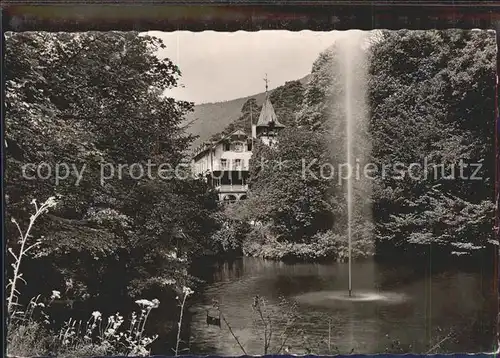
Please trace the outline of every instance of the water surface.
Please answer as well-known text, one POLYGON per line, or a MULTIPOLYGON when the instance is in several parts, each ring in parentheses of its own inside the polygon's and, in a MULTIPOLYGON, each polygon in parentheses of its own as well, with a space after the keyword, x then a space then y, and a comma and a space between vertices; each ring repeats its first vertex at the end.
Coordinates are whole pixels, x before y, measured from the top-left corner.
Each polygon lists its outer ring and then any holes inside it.
POLYGON ((492 290, 493 279, 489 272, 481 272, 479 267, 474 273, 456 269, 430 273, 428 269, 420 271, 407 266, 383 266, 374 262, 354 262, 352 268, 353 292, 372 299, 345 300, 338 297, 345 296, 348 279, 348 264, 289 264, 250 258, 245 258, 232 262, 218 263, 206 269, 208 284, 191 309, 192 317, 190 338, 191 354, 241 355, 241 351, 227 326, 222 322, 221 328, 206 324, 207 309, 212 314, 211 304, 214 299, 220 303, 223 314, 248 354, 263 354, 263 329, 258 327, 258 318, 252 307, 253 298, 257 295, 264 297, 275 321, 274 336, 269 353, 276 353, 282 343, 281 336, 284 323, 277 321, 283 318, 289 306, 280 306, 281 297, 296 303, 298 316, 297 327, 288 336, 284 349, 288 347, 290 353, 307 353, 306 348, 317 354, 336 353, 378 353, 386 350, 425 353, 438 344, 440 351, 457 352, 490 351, 493 347, 495 307, 495 296, 492 290))

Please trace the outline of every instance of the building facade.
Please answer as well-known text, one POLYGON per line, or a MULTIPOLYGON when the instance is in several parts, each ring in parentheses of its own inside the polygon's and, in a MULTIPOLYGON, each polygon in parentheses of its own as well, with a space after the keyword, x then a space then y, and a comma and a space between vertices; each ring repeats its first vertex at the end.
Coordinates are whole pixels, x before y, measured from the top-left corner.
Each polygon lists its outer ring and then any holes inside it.
POLYGON ((260 139, 264 144, 272 146, 276 143, 276 137, 280 130, 285 127, 278 120, 271 102, 267 94, 267 87, 266 90, 266 97, 256 124, 252 123, 252 133, 251 137, 239 129, 217 141, 202 144, 195 152, 192 159, 192 170, 195 175, 201 176, 210 182, 218 192, 219 200, 225 202, 232 202, 246 199, 248 190, 249 164, 252 153, 254 139, 260 139))

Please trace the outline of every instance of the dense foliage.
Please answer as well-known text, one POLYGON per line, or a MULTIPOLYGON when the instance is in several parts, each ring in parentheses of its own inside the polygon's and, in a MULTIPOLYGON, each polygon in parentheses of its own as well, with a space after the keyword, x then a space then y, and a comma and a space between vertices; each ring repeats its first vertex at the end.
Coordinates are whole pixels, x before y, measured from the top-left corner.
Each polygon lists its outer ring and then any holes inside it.
MULTIPOLYGON (((183 131, 184 115, 192 109, 192 104, 161 96, 165 89, 177 85, 180 71, 169 59, 159 59, 155 53, 164 46, 160 39, 135 33, 39 33, 8 34, 6 44, 6 142, 7 146, 5 186, 7 197, 7 216, 22 222, 26 217, 28 203, 34 198, 43 199, 56 194, 59 203, 55 211, 39 224, 34 235, 44 239, 36 261, 25 263, 26 278, 33 293, 42 293, 35 283, 44 278, 43 290, 61 289, 73 298, 122 295, 135 296, 148 287, 157 286, 170 289, 182 286, 187 281, 186 268, 190 257, 203 254, 209 237, 218 225, 211 213, 216 210, 215 199, 204 183, 159 171, 159 164, 167 163, 171 169, 182 165, 192 137, 183 131), (23 175, 23 165, 33 165, 25 171, 33 179, 27 180, 23 175), (55 170, 59 164, 60 175, 68 178, 56 180, 55 170), (35 169, 42 163, 46 163, 38 176, 35 169)), ((15 246, 16 229, 11 225, 7 225, 7 236, 10 246, 15 246)))
MULTIPOLYGON (((336 44, 320 54, 306 80, 291 81, 269 93, 279 121, 286 126, 273 148, 256 139, 250 164, 249 199, 220 208, 207 182, 190 178, 186 155, 194 138, 185 131, 186 118, 194 104, 165 97, 164 90, 176 86, 181 72, 169 59, 159 59, 156 52, 164 46, 160 39, 136 33, 30 33, 6 34, 5 173, 7 246, 20 254, 9 258, 8 277, 15 276, 22 304, 39 294, 51 298, 40 305, 35 297, 26 307, 44 307, 61 320, 56 304, 79 301, 109 305, 108 312, 113 314, 132 298, 161 291, 164 309, 161 314, 164 343, 171 334, 179 347, 182 318, 173 307, 181 296, 181 313, 191 290, 188 285, 196 279, 188 274, 191 259, 216 254, 245 255, 284 260, 347 260, 347 182, 336 172, 346 160, 346 138, 343 75, 339 70, 342 52, 336 44), (31 226, 29 206, 53 196, 58 204, 31 226), (23 251, 23 241, 38 241, 31 252, 23 251), (27 234, 19 239, 17 222, 27 234), (22 257, 21 274, 15 270, 22 257)), ((368 59, 360 69, 366 72, 367 102, 355 103, 354 154, 361 166, 370 163, 379 168, 373 179, 356 179, 353 188, 352 253, 355 258, 377 255, 405 259, 438 252, 444 257, 468 255, 497 244, 493 239, 494 94, 496 45, 493 34, 482 31, 381 31, 373 37, 369 47, 358 48, 358 56, 368 59), (418 165, 415 173, 408 170, 411 163, 418 165)), ((44 322, 44 317, 26 321, 10 332, 9 342, 27 355, 45 352, 56 322, 44 322)), ((240 129, 249 134, 261 111, 262 94, 244 101, 239 116, 212 140, 240 129)), ((152 307, 157 308, 160 301, 137 300, 152 307)), ((83 356, 113 351, 105 347, 105 351, 80 352, 83 356)), ((123 338, 115 333, 111 337, 118 346, 123 338)), ((56 328, 71 334, 71 327, 56 328)))
MULTIPOLYGON (((377 253, 393 257, 403 253, 412 257, 428 251, 431 246, 446 254, 462 255, 483 249, 492 243, 493 205, 493 172, 495 41, 493 34, 483 31, 448 30, 444 31, 383 31, 373 37, 369 48, 359 49, 368 60, 362 69, 367 71, 368 102, 365 107, 359 102, 359 114, 369 117, 369 124, 355 128, 354 156, 361 159, 360 165, 371 163, 378 169, 371 180, 354 184, 354 236, 358 246, 363 247, 360 256, 373 250, 373 238, 377 245, 377 253), (416 171, 407 171, 412 163, 416 171)), ((338 46, 334 45, 319 56, 313 66, 309 81, 303 90, 297 87, 276 97, 279 107, 287 107, 287 111, 281 111, 278 119, 289 126, 282 133, 277 147, 272 149, 257 142, 251 164, 251 190, 243 217, 267 224, 249 239, 255 241, 247 246, 247 252, 260 256, 280 258, 284 255, 309 258, 319 256, 342 257, 340 249, 331 250, 331 245, 318 245, 317 236, 328 235, 333 243, 346 232, 346 209, 345 182, 315 180, 299 175, 304 171, 299 161, 318 161, 311 168, 313 173, 319 174, 321 164, 330 163, 335 168, 345 161, 345 113, 341 100, 343 92, 342 74, 336 71, 341 60, 338 46), (298 248, 294 243, 311 244, 298 248), (278 248, 278 242, 290 244, 278 248), (310 254, 303 253, 313 247, 310 254)))
POLYGON ((493 34, 485 31, 470 31, 451 30, 441 31, 412 32, 408 31, 384 32, 379 42, 373 45, 370 55, 370 72, 371 130, 373 141, 373 161, 380 165, 395 163, 422 163, 426 160, 429 169, 416 181, 407 177, 400 180, 389 176, 378 179, 374 198, 378 237, 382 243, 387 242, 392 246, 410 247, 418 251, 420 245, 434 244, 457 254, 464 254, 485 247, 492 237, 493 215, 494 112, 496 43, 493 34), (462 160, 466 165, 461 176, 458 165, 462 160))

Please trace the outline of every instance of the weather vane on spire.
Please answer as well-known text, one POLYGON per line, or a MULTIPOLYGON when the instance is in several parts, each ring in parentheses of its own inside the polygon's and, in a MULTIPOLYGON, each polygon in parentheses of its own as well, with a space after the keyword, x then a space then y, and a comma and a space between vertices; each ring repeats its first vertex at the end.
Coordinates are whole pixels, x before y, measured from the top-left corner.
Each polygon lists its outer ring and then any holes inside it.
POLYGON ((266 88, 266 94, 268 90, 268 83, 269 81, 267 77, 267 72, 266 75, 264 79, 266 88))

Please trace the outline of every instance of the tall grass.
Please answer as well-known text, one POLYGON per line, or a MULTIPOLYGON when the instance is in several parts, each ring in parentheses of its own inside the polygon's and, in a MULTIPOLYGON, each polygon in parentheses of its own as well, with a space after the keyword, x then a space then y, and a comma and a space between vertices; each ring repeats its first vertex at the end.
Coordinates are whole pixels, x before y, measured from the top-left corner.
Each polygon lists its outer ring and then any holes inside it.
POLYGON ((10 246, 7 251, 14 257, 14 263, 12 264, 13 270, 13 277, 9 281, 7 287, 9 294, 7 301, 8 314, 13 314, 15 307, 17 304, 19 292, 17 289, 19 281, 26 283, 20 270, 22 259, 27 256, 29 252, 38 246, 42 242, 39 240, 33 242, 30 233, 37 218, 48 211, 48 209, 56 205, 55 197, 51 197, 39 207, 35 199, 32 200, 31 204, 33 204, 35 208, 35 213, 31 217, 27 228, 24 233, 17 221, 13 217, 11 220, 15 225, 19 234, 19 249, 16 254, 10 246))
MULTIPOLYGON (((31 299, 24 308, 20 303, 22 296, 20 289, 20 282, 27 284, 21 271, 21 265, 24 259, 41 244, 41 240, 34 240, 31 233, 37 219, 43 214, 56 205, 55 197, 51 197, 39 206, 35 199, 31 203, 35 209, 24 232, 21 226, 14 218, 10 219, 15 225, 19 233, 18 250, 9 246, 8 251, 14 258, 12 276, 8 281, 7 312, 7 356, 43 356, 55 354, 60 357, 74 357, 112 355, 122 355, 145 356, 150 354, 149 346, 158 336, 145 336, 146 323, 151 311, 159 306, 160 302, 156 299, 150 300, 142 299, 135 301, 140 309, 139 313, 133 312, 125 328, 125 318, 118 313, 104 319, 99 311, 94 311, 86 322, 76 320, 72 318, 65 322, 63 326, 56 330, 49 328, 50 318, 45 311, 56 299, 60 299, 61 295, 59 291, 53 289, 51 297, 45 300, 39 295, 31 299)), ((182 313, 179 326, 182 322, 182 313)))

